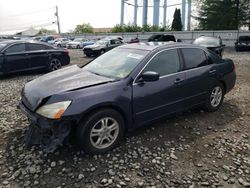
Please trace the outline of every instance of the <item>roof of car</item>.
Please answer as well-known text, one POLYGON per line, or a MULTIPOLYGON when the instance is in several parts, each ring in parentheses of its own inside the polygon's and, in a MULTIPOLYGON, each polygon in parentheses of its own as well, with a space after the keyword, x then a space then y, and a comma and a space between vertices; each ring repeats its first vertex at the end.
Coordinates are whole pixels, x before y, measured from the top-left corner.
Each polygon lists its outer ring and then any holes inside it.
POLYGON ((170 41, 172 42, 145 42, 130 44, 123 45, 117 48, 124 48, 133 49, 146 50, 151 51, 158 48, 162 48, 169 47, 167 48, 176 47, 181 47, 185 46, 186 47, 191 46, 195 46, 197 45, 186 44, 184 43, 174 42, 170 41))
POLYGON ((5 41, 1 41, 1 43, 13 44, 26 43, 31 43, 40 44, 52 46, 48 44, 43 42, 36 41, 30 40, 32 41, 22 40, 7 40, 5 41))

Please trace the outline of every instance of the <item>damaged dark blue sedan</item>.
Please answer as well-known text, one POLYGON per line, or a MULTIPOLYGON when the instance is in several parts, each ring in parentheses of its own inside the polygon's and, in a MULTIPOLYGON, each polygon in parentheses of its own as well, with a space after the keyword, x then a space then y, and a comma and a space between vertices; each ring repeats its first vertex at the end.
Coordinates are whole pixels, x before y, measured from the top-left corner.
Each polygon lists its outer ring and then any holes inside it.
POLYGON ((27 83, 22 91, 20 106, 22 110, 27 116, 31 123, 26 139, 27 145, 41 144, 51 151, 56 149, 70 133, 74 135, 81 147, 88 153, 103 153, 117 146, 125 133, 162 117, 197 106, 201 106, 208 111, 215 111, 221 106, 225 94, 235 86, 236 75, 233 61, 229 59, 223 59, 207 49, 198 46, 179 43, 140 43, 121 46, 108 52, 82 67, 72 66, 47 74, 27 83))

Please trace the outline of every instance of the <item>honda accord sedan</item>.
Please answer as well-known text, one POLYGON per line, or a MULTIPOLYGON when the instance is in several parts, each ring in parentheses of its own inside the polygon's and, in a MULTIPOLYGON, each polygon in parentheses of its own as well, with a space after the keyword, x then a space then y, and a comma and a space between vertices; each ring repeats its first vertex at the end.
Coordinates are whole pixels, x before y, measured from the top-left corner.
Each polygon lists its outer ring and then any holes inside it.
POLYGON ((20 107, 27 116, 31 123, 26 138, 26 145, 42 144, 47 151, 54 151, 70 133, 74 135, 82 149, 88 153, 104 153, 118 145, 126 131, 130 131, 163 117, 194 107, 201 107, 210 112, 218 110, 222 104, 224 96, 234 87, 236 79, 235 67, 233 61, 229 59, 223 59, 206 49, 199 46, 180 43, 140 43, 120 46, 102 55, 83 67, 71 66, 40 77, 27 83, 23 89, 21 95, 20 107))
POLYGON ((4 41, 0 43, 0 75, 11 73, 24 71, 28 71, 40 69, 45 69, 49 71, 53 71, 58 69, 65 65, 70 64, 70 58, 67 50, 54 47, 48 44, 39 42, 17 41, 4 41))

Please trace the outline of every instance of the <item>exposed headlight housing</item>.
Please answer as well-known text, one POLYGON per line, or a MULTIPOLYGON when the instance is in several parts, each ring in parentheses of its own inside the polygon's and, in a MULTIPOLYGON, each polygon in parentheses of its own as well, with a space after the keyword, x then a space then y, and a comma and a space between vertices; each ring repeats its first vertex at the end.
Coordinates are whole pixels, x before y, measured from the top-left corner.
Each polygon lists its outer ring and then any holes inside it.
POLYGON ((36 111, 36 113, 44 117, 51 119, 60 119, 63 114, 69 106, 71 103, 71 101, 61 101, 63 102, 59 102, 55 103, 42 106, 36 111))

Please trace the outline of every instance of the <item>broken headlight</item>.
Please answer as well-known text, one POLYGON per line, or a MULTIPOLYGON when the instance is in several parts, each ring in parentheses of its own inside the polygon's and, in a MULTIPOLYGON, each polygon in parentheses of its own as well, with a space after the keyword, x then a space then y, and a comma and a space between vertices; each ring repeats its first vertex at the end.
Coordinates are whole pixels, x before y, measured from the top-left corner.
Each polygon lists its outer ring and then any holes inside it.
POLYGON ((62 115, 66 110, 71 103, 71 101, 62 101, 64 102, 59 102, 55 103, 42 106, 36 111, 36 113, 47 118, 52 119, 60 119, 62 115))

